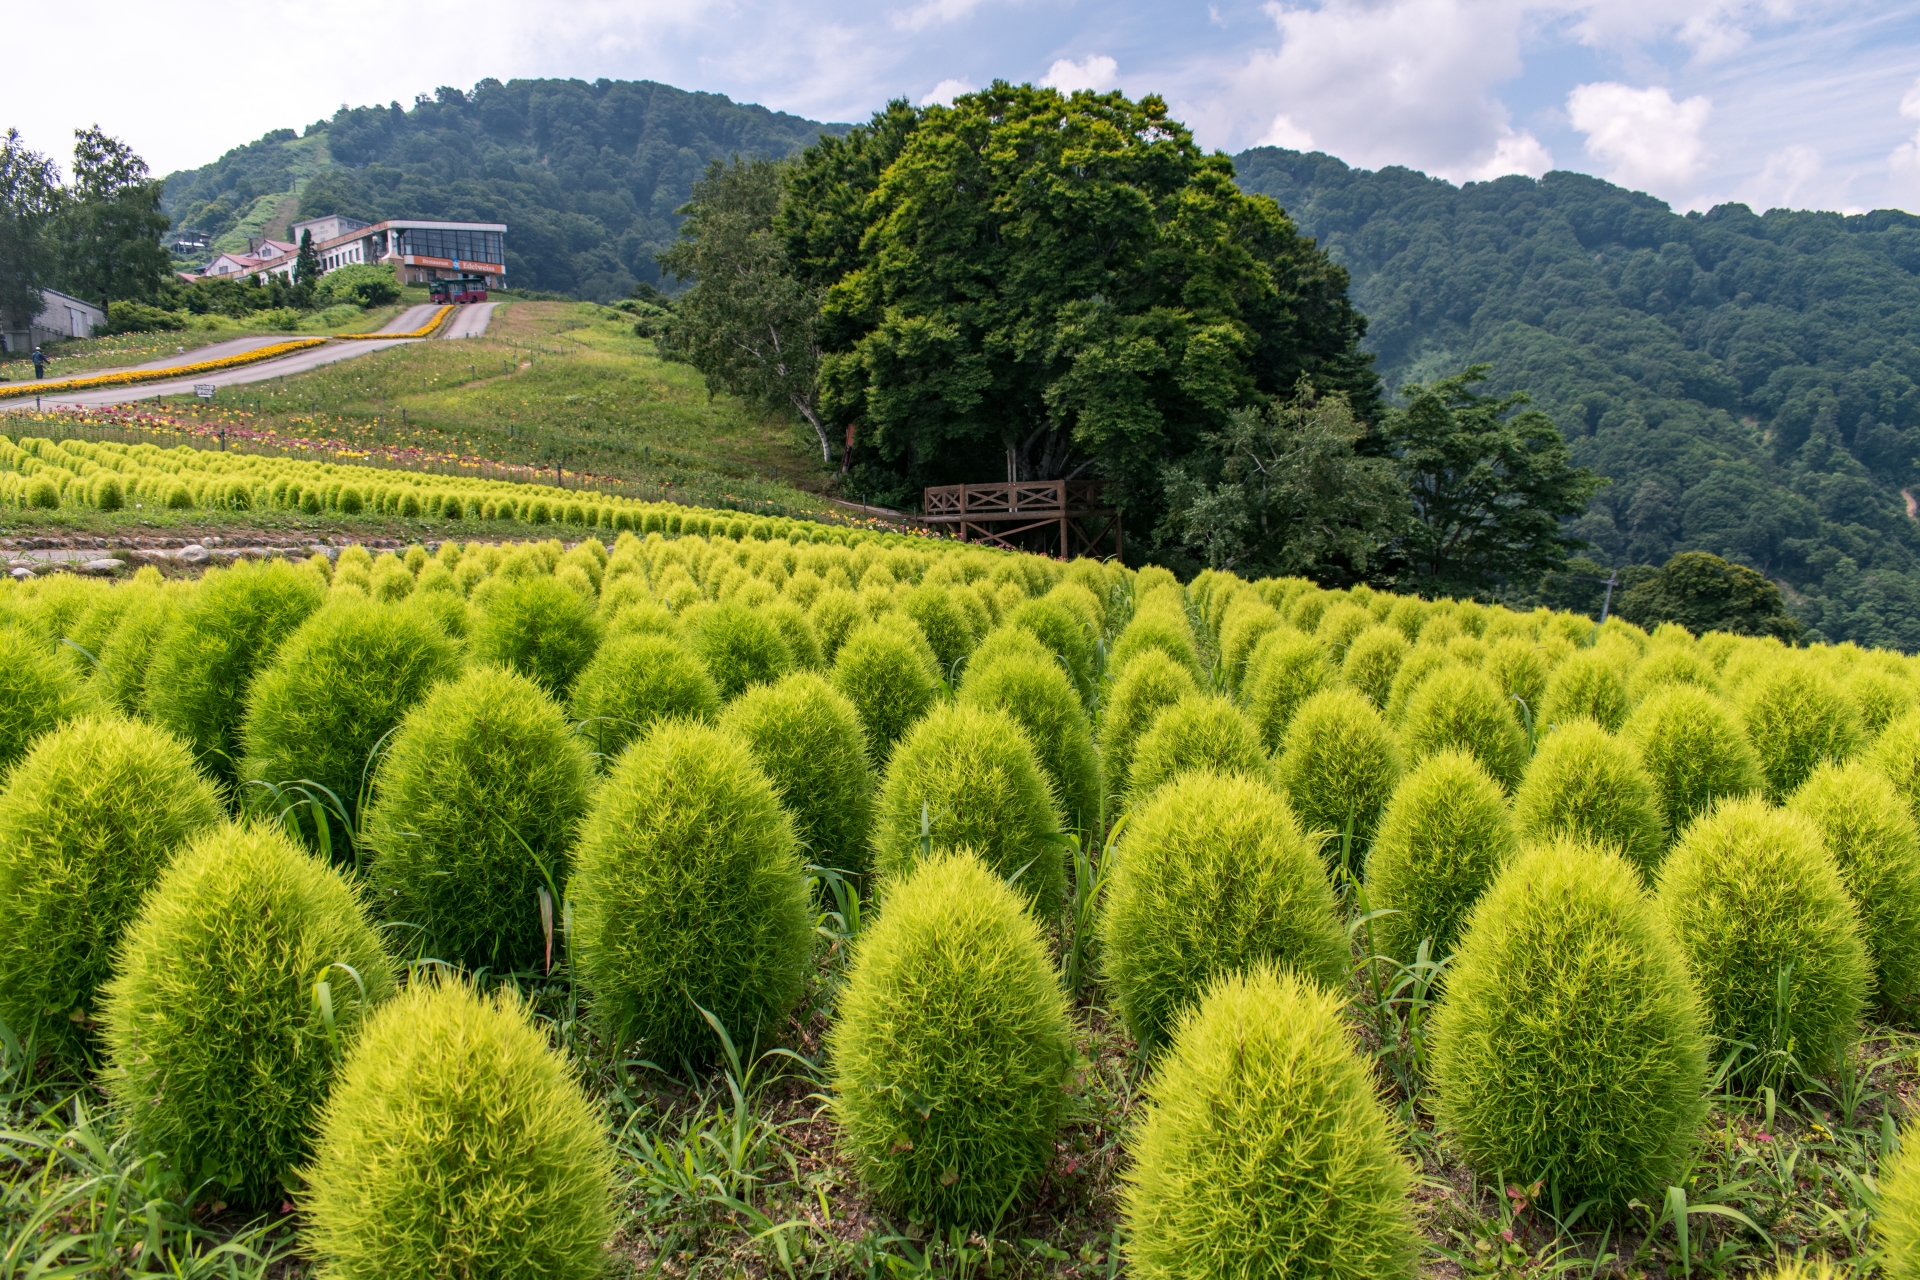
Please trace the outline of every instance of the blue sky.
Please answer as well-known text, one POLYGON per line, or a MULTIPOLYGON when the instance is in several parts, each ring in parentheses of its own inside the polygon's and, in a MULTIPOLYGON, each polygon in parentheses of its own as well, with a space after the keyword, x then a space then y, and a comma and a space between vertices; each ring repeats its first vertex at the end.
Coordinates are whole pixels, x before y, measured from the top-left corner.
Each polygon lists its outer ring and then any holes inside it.
POLYGON ((1690 209, 1738 199, 1757 207, 1920 210, 1920 3, 1757 0, 1216 0, 1214 4, 1061 0, 553 0, 433 0, 338 14, 275 0, 192 0, 166 7, 139 0, 94 0, 69 19, 42 9, 38 39, 87 55, 15 60, 0 96, 0 126, 17 125, 32 146, 64 157, 73 126, 96 122, 131 141, 160 172, 199 164, 274 127, 298 127, 347 103, 405 101, 444 82, 463 87, 486 75, 649 78, 828 120, 860 120, 892 96, 927 101, 1001 78, 1162 94, 1206 145, 1232 151, 1263 142, 1325 150, 1360 168, 1402 164, 1460 181, 1559 168, 1595 173, 1690 209))

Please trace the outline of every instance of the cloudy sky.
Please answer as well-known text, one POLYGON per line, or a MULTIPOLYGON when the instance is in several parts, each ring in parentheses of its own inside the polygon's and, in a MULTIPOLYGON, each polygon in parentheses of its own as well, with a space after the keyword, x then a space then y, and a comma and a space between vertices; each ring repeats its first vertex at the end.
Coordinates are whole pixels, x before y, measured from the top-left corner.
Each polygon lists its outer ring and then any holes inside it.
POLYGON ((1070 0, 424 0, 339 13, 273 0, 94 0, 73 10, 41 7, 11 31, 38 47, 86 53, 12 59, 0 99, 0 126, 17 125, 33 147, 65 155, 73 126, 95 122, 132 142, 160 172, 200 164, 274 127, 300 127, 346 103, 404 101, 444 83, 464 87, 483 77, 649 78, 827 120, 859 120, 892 96, 934 101, 999 78, 1162 94, 1208 146, 1234 151, 1262 142, 1327 151, 1360 168, 1403 164, 1460 181, 1559 168, 1596 173, 1690 209, 1738 199, 1757 207, 1920 210, 1920 2, 1888 0, 1218 0, 1214 3, 1070 0))

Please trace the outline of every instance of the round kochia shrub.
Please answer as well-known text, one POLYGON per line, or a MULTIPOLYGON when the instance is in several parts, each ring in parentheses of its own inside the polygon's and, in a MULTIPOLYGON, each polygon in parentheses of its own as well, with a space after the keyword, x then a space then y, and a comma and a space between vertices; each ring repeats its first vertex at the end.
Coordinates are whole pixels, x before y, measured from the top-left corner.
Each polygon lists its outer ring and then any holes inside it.
POLYGON ((89 1046, 82 1022, 95 1011, 96 993, 109 978, 115 945, 147 892, 178 848, 221 820, 219 797, 182 742, 149 723, 112 717, 86 717, 39 738, 9 776, 0 798, 0 1017, 20 1039, 65 1062, 81 1061, 89 1046))
POLYGON ((1027 600, 1008 613, 1006 619, 1009 623, 1031 633, 1064 663, 1082 697, 1090 701, 1094 688, 1095 641, 1089 624, 1058 598, 1027 600))
POLYGON ((828 1041, 842 1145, 879 1202, 938 1223, 989 1224, 1046 1170, 1064 1111, 1073 1050, 1065 1003, 1038 926, 999 875, 965 852, 935 854, 902 879, 857 945, 828 1041))
POLYGON ((1098 924, 1104 967, 1118 1013, 1145 1052, 1157 1049, 1186 1007, 1217 977, 1263 960, 1286 966, 1334 990, 1346 973, 1348 946, 1316 848, 1303 835, 1285 801, 1270 786, 1245 777, 1191 772, 1155 792, 1131 817, 1118 846, 1112 878, 1098 924))
POLYGON ((324 603, 325 589, 315 576, 278 560, 258 563, 244 562, 209 572, 193 593, 185 598, 153 651, 146 679, 147 712, 153 719, 188 742, 206 769, 223 779, 233 778, 241 753, 239 734, 247 690, 255 673, 270 662, 279 643, 324 603))
POLYGON ((1122 631, 1115 643, 1109 661, 1109 670, 1118 673, 1124 672, 1136 658, 1151 650, 1159 651, 1190 673, 1198 670, 1199 665, 1190 624, 1184 615, 1169 608, 1140 613, 1122 631))
POLYGON ((1099 738, 1104 785, 1110 795, 1124 793, 1128 783, 1135 746, 1162 710, 1200 692, 1190 670, 1161 652, 1144 651, 1134 656, 1109 687, 1101 712, 1099 738))
POLYGON ((1341 1280, 1411 1280, 1422 1247, 1406 1195, 1413 1173, 1398 1150, 1396 1129, 1376 1096, 1367 1065, 1355 1050, 1338 994, 1261 964, 1220 978, 1186 1016, 1148 1086, 1148 1104, 1130 1143, 1134 1167, 1124 1197, 1129 1273, 1146 1280, 1239 1280, 1243 1277, 1337 1277, 1341 1280))
POLYGON ((98 706, 98 698, 73 666, 49 650, 39 638, 16 626, 0 625, 0 774, 22 756, 36 738, 63 723, 98 706))
POLYGON ((180 597, 168 591, 143 591, 129 606, 97 654, 102 668, 93 678, 97 689, 121 710, 131 714, 140 712, 146 706, 146 680, 153 653, 179 606, 180 597))
POLYGON ((1752 748, 1726 705, 1707 690, 1690 685, 1673 685, 1650 694, 1628 720, 1623 737, 1632 744, 1653 785, 1670 838, 1678 838, 1692 821, 1721 800, 1749 795, 1760 788, 1759 765, 1752 748))
POLYGON ((1386 912, 1371 923, 1375 951, 1411 963, 1424 939, 1429 942, 1429 957, 1438 960, 1454 953, 1471 909, 1518 850, 1518 844, 1504 794, 1478 761, 1464 752, 1444 751, 1427 759, 1397 786, 1369 852, 1365 875, 1371 909, 1386 912))
POLYGON ((305 1246, 334 1280, 375 1280, 403 1276, 539 1276, 558 1280, 588 1280, 603 1273, 605 1242, 613 1232, 613 1164, 600 1120, 569 1069, 519 1003, 503 989, 488 1000, 460 981, 419 981, 368 1018, 320 1115, 315 1158, 304 1174, 305 1246))
POLYGON ((1691 825, 1663 864, 1658 897, 1684 952, 1715 1036, 1727 1048, 1748 1044, 1747 1067, 1756 1065, 1756 1053, 1790 1049, 1803 1068, 1818 1072, 1833 1064, 1852 1042, 1868 985, 1869 967, 1856 910, 1813 822, 1751 798, 1723 802, 1691 825), (1790 965, 1784 1023, 1779 1014, 1779 982, 1790 965))
POLYGON ((745 743, 793 823, 799 850, 804 861, 852 872, 865 870, 875 788, 863 729, 854 706, 821 677, 811 673, 796 673, 775 684, 751 688, 727 709, 720 726, 745 743))
POLYGON ((1880 1168, 1878 1181, 1879 1199, 1872 1221, 1874 1234, 1883 1248, 1882 1271, 1891 1280, 1916 1280, 1920 1275, 1920 1130, 1910 1123, 1903 1135, 1899 1150, 1880 1168))
POLYGON ((574 684, 569 705, 571 716, 583 725, 582 733, 607 764, 630 742, 643 735, 655 721, 673 716, 709 722, 719 714, 721 703, 718 689, 709 673, 681 642, 660 634, 635 634, 607 640, 574 684))
POLYGON ((1503 788, 1510 792, 1519 782, 1530 754, 1527 735, 1508 709, 1508 703, 1493 680, 1482 672, 1464 667, 1440 668, 1423 683, 1409 701, 1402 730, 1402 742, 1410 757, 1417 761, 1443 750, 1458 749, 1472 755, 1503 788))
POLYGON ((1344 688, 1324 691, 1303 702, 1293 718, 1273 772, 1304 829, 1320 838, 1322 855, 1337 865, 1349 832, 1352 838, 1352 867, 1358 871, 1361 850, 1370 840, 1401 773, 1399 746, 1372 703, 1359 691, 1344 688))
POLYGON ((1388 626, 1374 626, 1359 634, 1348 647, 1342 665, 1342 675, 1347 684, 1360 691, 1377 710, 1385 710, 1393 681, 1410 647, 1399 629, 1388 626))
POLYGON ((1593 1199, 1603 1213, 1621 1210, 1630 1199, 1657 1197, 1685 1168, 1704 1109, 1707 1053, 1701 1013, 1681 951, 1633 866, 1612 852, 1565 843, 1526 850, 1507 867, 1474 910, 1431 1033, 1437 1118, 1479 1173, 1514 1183, 1545 1182, 1551 1202, 1569 1206, 1593 1199))
POLYGON ((1746 733, 1754 748, 1760 768, 1763 795, 1774 804, 1783 803, 1821 763, 1846 760, 1858 747, 1861 735, 1858 714, 1841 689, 1822 672, 1789 658, 1780 658, 1760 673, 1740 703, 1746 733))
POLYGON ((378 912, 392 927, 395 948, 473 967, 514 969, 545 965, 548 945, 538 895, 545 888, 556 900, 566 880, 568 850, 587 803, 592 766, 584 745, 553 701, 531 679, 497 667, 477 667, 457 681, 438 686, 410 712, 391 740, 376 775, 376 793, 364 826, 372 850, 371 893, 378 912))
POLYGON ((1856 763, 1844 766, 1824 765, 1791 798, 1788 808, 1813 821, 1860 915, 1863 938, 1875 973, 1874 994, 1888 1011, 1909 1014, 1920 993, 1920 837, 1911 813, 1886 778, 1866 764, 1856 763))
POLYGON ((997 876, 1017 879, 1014 886, 1042 919, 1051 919, 1059 909, 1065 881, 1059 813, 1034 749, 1012 718, 1003 712, 959 704, 939 708, 919 722, 895 750, 882 787, 872 836, 873 864, 884 894, 906 877, 923 854, 923 815, 933 849, 969 849, 997 876))
POLYGON ((1867 762, 1890 781, 1916 818, 1920 822, 1920 708, 1897 717, 1884 729, 1867 757, 1867 762))
POLYGON ((231 1203, 270 1206, 308 1154, 312 1117, 324 1100, 340 1047, 350 1043, 363 1018, 393 989, 390 962, 351 887, 327 866, 296 848, 275 828, 227 826, 206 832, 168 865, 125 935, 104 1005, 103 1034, 111 1061, 104 1078, 129 1125, 150 1150, 165 1151, 188 1186, 210 1180, 231 1203), (330 994, 331 1025, 315 992, 323 980, 330 994))
POLYGON ((1580 649, 1555 667, 1547 682, 1542 705, 1536 709, 1536 722, 1542 728, 1583 718, 1593 721, 1609 732, 1618 732, 1633 707, 1627 680, 1618 663, 1607 654, 1591 649, 1580 649))
POLYGON ((1283 629, 1264 634, 1249 658, 1241 691, 1246 710, 1259 730, 1262 743, 1268 751, 1278 750, 1294 713, 1306 699, 1337 682, 1335 670, 1320 640, 1283 629))
POLYGON ((1052 656, 1010 653, 968 670, 960 694, 960 702, 1006 713, 1025 731, 1052 785, 1069 829, 1080 831, 1097 829, 1101 818, 1101 771, 1085 711, 1068 675, 1052 656))
POLYGON ((606 1036, 621 1047, 637 1042, 642 1055, 662 1064, 707 1060, 720 1044, 699 1010, 705 1008, 743 1045, 769 1037, 800 995, 812 947, 807 891, 791 823, 745 743, 719 730, 682 721, 661 722, 622 756, 598 792, 574 853, 572 955, 606 1036))
POLYGON ((885 623, 870 623, 856 628, 839 648, 831 674, 832 684, 853 704, 861 718, 875 762, 884 763, 903 734, 931 708, 940 688, 928 661, 910 639, 885 623))
POLYGON ((1655 787, 1629 748, 1592 721, 1581 719, 1559 725, 1542 740, 1514 798, 1514 820, 1523 841, 1543 844, 1561 836, 1617 851, 1627 858, 1651 883, 1667 844, 1655 787))
POLYGON ((1136 745, 1128 780, 1127 803, 1132 808, 1160 786, 1182 772, 1199 769, 1248 775, 1270 783, 1273 776, 1257 730, 1246 714, 1222 697, 1201 694, 1189 697, 1162 711, 1136 745))
POLYGON ((281 643, 272 662, 257 675, 249 688, 241 738, 248 750, 240 775, 277 785, 306 779, 328 788, 346 806, 349 818, 357 813, 364 781, 369 777, 369 754, 432 685, 459 674, 459 650, 424 610, 347 595, 327 603, 281 643))
POLYGON ((693 649, 713 678, 723 701, 729 701, 754 684, 771 683, 795 668, 794 655, 780 629, 771 619, 745 605, 730 601, 705 610, 693 625, 693 649))
POLYGON ((490 593, 470 636, 470 651, 474 661, 502 665, 535 681, 555 697, 563 698, 593 657, 603 637, 603 625, 591 605, 581 594, 549 575, 502 579, 490 593))

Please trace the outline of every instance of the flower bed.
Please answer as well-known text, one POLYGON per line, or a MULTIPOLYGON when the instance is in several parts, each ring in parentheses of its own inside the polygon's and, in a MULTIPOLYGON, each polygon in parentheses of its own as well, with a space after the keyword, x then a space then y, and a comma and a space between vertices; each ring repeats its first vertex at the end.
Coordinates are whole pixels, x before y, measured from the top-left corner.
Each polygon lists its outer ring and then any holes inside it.
POLYGON ((443 323, 454 307, 450 306, 441 306, 426 324, 414 330, 400 333, 382 332, 346 334, 336 335, 342 340, 384 340, 428 337, 443 323))
MULTIPOLYGON (((323 344, 327 340, 320 338, 306 338, 286 341, 228 357, 159 369, 133 370, 33 384, 21 384, 20 397, 31 394, 36 396, 172 380, 249 365, 323 344)), ((11 398, 10 393, 0 391, 0 396, 11 398)))

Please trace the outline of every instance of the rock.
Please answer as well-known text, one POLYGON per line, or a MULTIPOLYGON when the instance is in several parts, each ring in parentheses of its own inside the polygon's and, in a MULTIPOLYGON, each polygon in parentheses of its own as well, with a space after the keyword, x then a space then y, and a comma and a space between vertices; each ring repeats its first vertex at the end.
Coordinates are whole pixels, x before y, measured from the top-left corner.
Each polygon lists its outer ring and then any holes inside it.
POLYGON ((203 564, 210 558, 210 554, 205 547, 198 544, 189 544, 178 551, 177 558, 191 564, 203 564))
POLYGON ((100 558, 86 561, 81 567, 84 572, 91 574, 114 574, 120 572, 125 566, 121 560, 110 558, 100 558))
POLYGON ((11 569, 11 576, 16 579, 29 579, 35 576, 34 570, 25 566, 20 566, 11 569))

